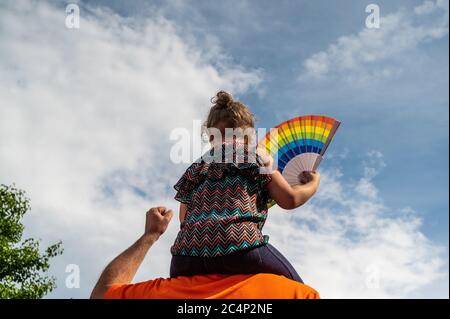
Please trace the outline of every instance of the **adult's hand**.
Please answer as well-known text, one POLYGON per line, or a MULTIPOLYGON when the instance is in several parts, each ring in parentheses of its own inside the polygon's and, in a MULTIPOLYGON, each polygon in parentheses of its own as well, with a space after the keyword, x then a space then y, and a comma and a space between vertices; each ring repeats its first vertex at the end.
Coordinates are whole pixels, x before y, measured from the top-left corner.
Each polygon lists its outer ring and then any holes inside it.
POLYGON ((131 246, 119 255, 105 268, 91 294, 91 298, 102 298, 107 290, 114 284, 127 284, 131 282, 149 249, 159 238, 166 230, 173 214, 172 210, 170 210, 164 207, 155 207, 147 211, 146 216, 144 235, 141 235, 139 239, 131 246))
POLYGON ((173 215, 173 211, 164 207, 155 207, 146 212, 146 219, 144 235, 147 236, 153 237, 157 239, 165 232, 170 222, 173 215))

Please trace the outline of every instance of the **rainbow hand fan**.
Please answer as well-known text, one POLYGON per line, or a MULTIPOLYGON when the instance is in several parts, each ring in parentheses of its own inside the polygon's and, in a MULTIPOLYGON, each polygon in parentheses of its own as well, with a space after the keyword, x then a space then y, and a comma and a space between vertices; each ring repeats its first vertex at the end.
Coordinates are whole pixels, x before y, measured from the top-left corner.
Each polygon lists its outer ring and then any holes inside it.
POLYGON ((280 124, 265 135, 258 145, 264 149, 277 161, 278 169, 289 183, 292 185, 300 184, 299 175, 304 171, 315 171, 319 165, 324 155, 340 124, 337 120, 326 116, 310 115, 293 118, 280 124))

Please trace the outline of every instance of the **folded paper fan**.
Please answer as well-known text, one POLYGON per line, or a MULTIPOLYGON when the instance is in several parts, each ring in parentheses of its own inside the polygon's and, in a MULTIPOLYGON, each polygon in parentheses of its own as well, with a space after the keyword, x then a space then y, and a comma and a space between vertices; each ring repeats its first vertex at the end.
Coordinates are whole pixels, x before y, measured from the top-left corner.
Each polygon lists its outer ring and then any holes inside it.
MULTIPOLYGON (((293 118, 284 122, 269 131, 257 145, 273 157, 277 164, 277 168, 282 174, 289 184, 293 185, 300 184, 299 176, 304 171, 315 171, 319 165, 324 155, 340 124, 337 120, 326 116, 310 115, 293 118)), ((275 202, 271 202, 268 206, 272 206, 275 202)))

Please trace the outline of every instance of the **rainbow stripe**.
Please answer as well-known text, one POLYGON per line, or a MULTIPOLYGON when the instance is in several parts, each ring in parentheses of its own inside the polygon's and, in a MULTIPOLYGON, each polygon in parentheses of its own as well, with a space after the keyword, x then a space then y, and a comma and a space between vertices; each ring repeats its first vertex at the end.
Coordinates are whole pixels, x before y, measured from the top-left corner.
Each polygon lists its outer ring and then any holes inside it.
POLYGON ((333 118, 317 115, 307 115, 298 117, 285 121, 269 131, 259 143, 261 147, 265 148, 267 152, 273 156, 277 154, 278 162, 278 168, 281 173, 289 161, 298 155, 305 153, 314 153, 323 155, 334 136, 340 124, 340 122, 333 118))

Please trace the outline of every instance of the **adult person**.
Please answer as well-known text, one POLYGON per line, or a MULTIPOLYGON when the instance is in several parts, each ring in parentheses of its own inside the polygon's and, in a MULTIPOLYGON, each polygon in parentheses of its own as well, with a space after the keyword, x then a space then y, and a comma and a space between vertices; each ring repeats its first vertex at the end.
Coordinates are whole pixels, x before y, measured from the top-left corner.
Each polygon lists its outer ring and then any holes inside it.
POLYGON ((102 273, 91 294, 91 299, 114 298, 120 299, 165 298, 183 299, 192 298, 198 299, 203 298, 257 299, 316 299, 320 296, 313 288, 281 276, 270 274, 242 275, 206 275, 187 277, 161 278, 133 284, 131 282, 148 251, 166 230, 173 216, 172 210, 162 207, 154 207, 147 212, 144 232, 135 243, 111 261, 102 273))

